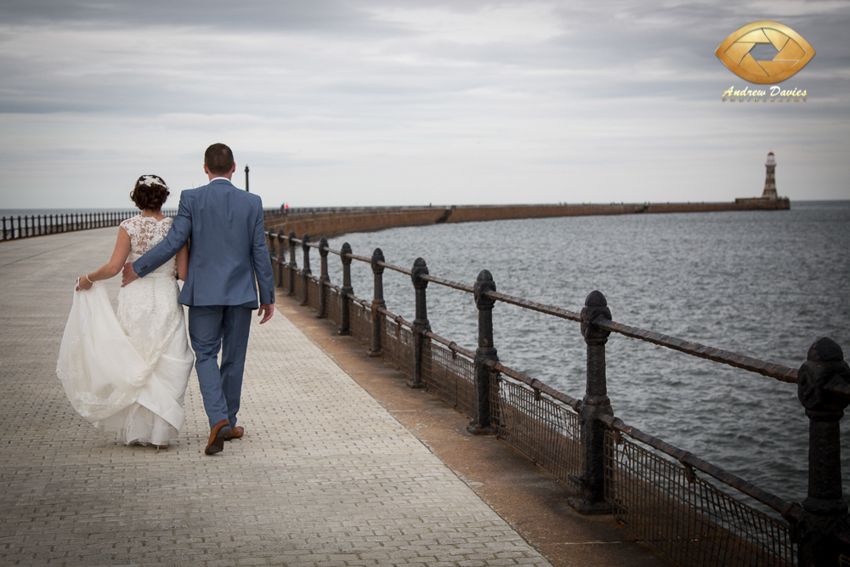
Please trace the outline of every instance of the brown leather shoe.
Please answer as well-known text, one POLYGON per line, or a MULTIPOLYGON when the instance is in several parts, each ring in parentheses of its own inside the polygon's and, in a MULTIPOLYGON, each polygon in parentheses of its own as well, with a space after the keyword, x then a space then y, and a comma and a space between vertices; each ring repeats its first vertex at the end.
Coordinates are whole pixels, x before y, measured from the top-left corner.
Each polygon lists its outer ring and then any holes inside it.
POLYGON ((231 432, 225 440, 230 441, 228 440, 237 439, 243 437, 244 433, 244 428, 241 426, 236 426, 232 428, 231 432))
POLYGON ((230 435, 231 431, 230 421, 224 419, 217 423, 211 430, 208 444, 205 450, 205 454, 212 455, 220 452, 223 450, 224 440, 230 435))

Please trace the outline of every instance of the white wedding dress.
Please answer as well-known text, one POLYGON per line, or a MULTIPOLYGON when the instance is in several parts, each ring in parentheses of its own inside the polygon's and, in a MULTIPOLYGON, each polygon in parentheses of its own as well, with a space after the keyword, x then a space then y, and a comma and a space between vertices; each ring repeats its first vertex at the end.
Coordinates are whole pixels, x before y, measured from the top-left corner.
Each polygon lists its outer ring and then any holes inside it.
MULTIPOLYGON (((117 315, 113 310, 105 287, 96 281, 91 290, 75 292, 71 310, 62 339, 57 367, 57 374, 74 409, 98 429, 113 434, 125 444, 137 443, 164 446, 177 437, 185 421, 183 401, 194 358, 187 339, 182 306, 177 301, 179 289, 175 277, 177 260, 171 259, 158 269, 122 288, 119 293, 117 315)), ((127 261, 133 262, 164 238, 173 223, 169 217, 159 221, 151 217, 136 216, 121 223, 131 239, 131 250, 127 261)))

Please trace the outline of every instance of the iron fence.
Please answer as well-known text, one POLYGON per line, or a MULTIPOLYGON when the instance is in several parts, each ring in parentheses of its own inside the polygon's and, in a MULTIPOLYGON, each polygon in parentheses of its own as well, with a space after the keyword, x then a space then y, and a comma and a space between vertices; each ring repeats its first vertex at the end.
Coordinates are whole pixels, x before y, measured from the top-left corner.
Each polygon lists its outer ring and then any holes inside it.
MULTIPOLYGON (((110 211, 50 214, 6 216, 2 217, 2 241, 13 240, 38 236, 116 226, 127 219, 140 214, 138 210, 132 211, 110 211)), ((164 215, 173 217, 177 211, 163 211, 164 215)))
POLYGON ((472 287, 430 275, 421 257, 410 270, 386 263, 379 248, 369 258, 353 254, 347 242, 340 250, 330 250, 324 238, 319 244, 271 230, 268 235, 270 253, 277 270, 279 285, 334 322, 342 334, 350 334, 368 347, 371 356, 381 356, 409 378, 408 386, 427 389, 471 418, 470 434, 494 434, 561 481, 571 495, 569 502, 580 514, 614 514, 624 526, 679 566, 763 565, 768 566, 846 565, 850 554, 850 516, 842 496, 838 423, 850 399, 850 370, 839 347, 827 338, 815 342, 799 370, 612 321, 604 295, 592 291, 580 313, 499 293, 488 271, 482 271, 472 287), (799 397, 810 419, 809 494, 802 504, 783 500, 714 465, 622 422, 612 412, 605 378, 605 345, 611 332, 798 385, 799 397), (499 363, 494 346, 491 311, 498 301, 578 323, 587 346, 587 384, 583 399, 574 398, 499 363), (472 294, 478 310, 479 344, 474 352, 432 332, 427 318, 426 287, 431 283, 472 294), (411 277, 416 296, 416 319, 411 323, 385 309, 381 279, 386 269, 411 277), (374 277, 372 302, 356 297, 351 283, 351 261, 370 262, 374 277), (302 244, 303 266, 308 266, 311 247, 322 253, 322 271, 318 279, 307 273, 311 286, 301 284, 304 273, 295 260, 295 244, 302 244), (343 286, 331 285, 327 270, 327 254, 338 255, 343 263, 343 286), (770 514, 747 503, 754 500, 770 514))

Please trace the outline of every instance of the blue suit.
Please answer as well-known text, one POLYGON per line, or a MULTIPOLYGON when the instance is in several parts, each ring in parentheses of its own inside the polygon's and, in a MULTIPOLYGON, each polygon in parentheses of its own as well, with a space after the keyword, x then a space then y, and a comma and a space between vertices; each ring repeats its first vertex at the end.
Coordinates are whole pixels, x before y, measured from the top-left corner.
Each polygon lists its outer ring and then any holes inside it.
POLYGON ((168 234, 159 244, 134 262, 133 269, 141 278, 174 256, 189 240, 190 246, 188 273, 179 298, 180 303, 189 306, 189 334, 196 356, 196 368, 206 411, 212 427, 225 418, 235 427, 240 403, 241 387, 250 326, 251 310, 259 308, 257 293, 259 287, 259 304, 274 304, 274 281, 264 233, 262 201, 260 197, 238 189, 227 179, 217 177, 206 186, 182 192, 178 213, 168 234), (218 365, 218 351, 222 350, 222 364, 218 365))

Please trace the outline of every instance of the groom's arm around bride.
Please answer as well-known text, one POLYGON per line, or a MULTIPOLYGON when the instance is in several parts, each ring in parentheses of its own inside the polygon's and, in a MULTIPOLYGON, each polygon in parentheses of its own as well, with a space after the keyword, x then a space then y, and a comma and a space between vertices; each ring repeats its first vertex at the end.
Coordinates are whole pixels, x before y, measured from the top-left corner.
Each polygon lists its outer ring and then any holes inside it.
POLYGON ((260 197, 237 188, 230 181, 235 170, 235 164, 230 148, 223 144, 212 144, 205 153, 204 170, 210 180, 208 185, 182 192, 178 213, 166 238, 134 263, 124 266, 124 286, 137 277, 143 277, 173 256, 188 241, 190 245, 188 273, 178 301, 189 307, 189 333, 196 357, 196 367, 205 407, 211 426, 210 440, 205 450, 207 454, 221 452, 224 441, 243 436, 244 428, 236 425, 252 310, 258 309, 264 324, 274 313, 274 283, 263 223, 263 209, 260 197), (217 358, 220 350, 222 355, 221 368, 217 358))

